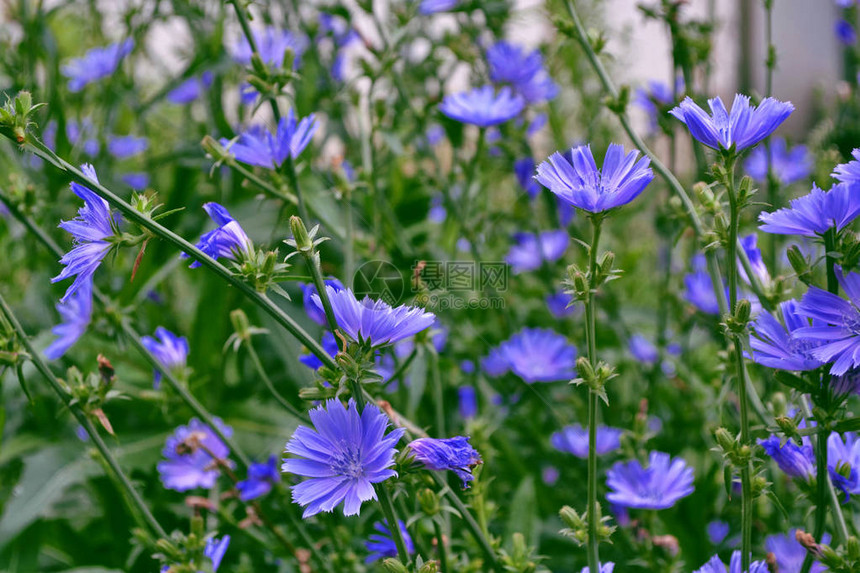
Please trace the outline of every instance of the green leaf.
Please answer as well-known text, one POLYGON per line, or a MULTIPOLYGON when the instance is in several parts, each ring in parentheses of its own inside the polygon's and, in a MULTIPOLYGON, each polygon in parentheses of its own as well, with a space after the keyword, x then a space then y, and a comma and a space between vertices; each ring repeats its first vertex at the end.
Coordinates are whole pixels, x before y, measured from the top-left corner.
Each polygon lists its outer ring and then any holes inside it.
POLYGON ((852 417, 839 421, 835 426, 835 430, 840 433, 852 431, 856 431, 860 430, 860 417, 852 417))
POLYGON ((529 546, 537 546, 538 540, 538 517, 536 512, 537 504, 536 493, 533 480, 530 475, 521 481, 510 502, 510 507, 506 528, 506 539, 511 539, 516 532, 522 533, 529 546))

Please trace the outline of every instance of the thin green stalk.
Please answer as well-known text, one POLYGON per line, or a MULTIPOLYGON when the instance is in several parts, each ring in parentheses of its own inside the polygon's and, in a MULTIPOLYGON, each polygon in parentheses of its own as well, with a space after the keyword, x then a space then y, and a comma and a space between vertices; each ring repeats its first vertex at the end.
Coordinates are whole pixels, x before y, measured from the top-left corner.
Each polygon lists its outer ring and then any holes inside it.
POLYGON ((409 355, 398 367, 391 376, 386 382, 386 386, 387 386, 400 378, 411 364, 417 356, 418 352, 417 348, 413 348, 412 352, 409 355))
POLYGON ((136 510, 135 515, 139 514, 143 519, 146 526, 160 538, 166 538, 167 534, 152 514, 144 501, 125 474, 116 460, 87 416, 78 405, 71 404, 71 398, 37 351, 30 342, 26 333, 5 300, 0 293, 0 310, 15 331, 19 341, 29 354, 29 359, 47 381, 53 390, 85 430, 110 468, 136 510))
POLYGON ((258 376, 262 379, 272 395, 283 408, 298 419, 306 423, 310 423, 310 419, 306 412, 301 412, 285 399, 276 389, 273 383, 263 367, 258 355, 250 339, 246 341, 245 346, 257 372, 258 376))
POLYGON ((437 436, 444 437, 447 435, 445 425, 444 395, 442 382, 439 365, 439 356, 432 344, 428 344, 427 349, 429 357, 430 367, 433 386, 434 404, 437 436))
POLYGON ((344 272, 343 281, 347 288, 353 288, 353 276, 355 272, 354 226, 351 197, 352 193, 351 189, 344 194, 343 200, 345 208, 344 219, 345 232, 344 251, 344 272))
POLYGON ((434 531, 437 541, 437 546, 439 555, 440 573, 448 573, 449 569, 447 555, 447 551, 441 526, 437 519, 433 519, 434 531))
POLYGON ((286 201, 295 205, 299 205, 299 197, 288 192, 277 188, 259 177, 236 161, 230 161, 228 164, 230 168, 242 175, 246 179, 275 198, 286 201))
POLYGON ((288 153, 286 158, 282 166, 282 168, 286 173, 290 187, 297 199, 297 204, 299 215, 303 220, 310 222, 310 219, 308 213, 300 188, 294 162, 292 155, 288 153))
MULTIPOLYGON (((598 409, 598 391, 594 388, 589 387, 588 402, 588 436, 589 442, 587 488, 587 520, 588 525, 587 552, 588 565, 590 573, 599 573, 599 562, 597 504, 597 463, 596 440, 598 409)), ((596 370, 597 364, 595 305, 594 297, 596 288, 597 260, 597 253, 601 230, 601 219, 599 215, 591 217, 593 232, 591 244, 589 248, 589 292, 585 301, 586 319, 587 356, 592 368, 596 370)))
POLYGON ((336 333, 338 326, 326 288, 325 281, 322 275, 320 259, 319 253, 314 250, 308 252, 303 250, 301 252, 310 271, 317 293, 320 298, 329 328, 333 335, 336 333))
POLYGON ((381 508, 387 523, 397 550, 399 560, 405 565, 409 560, 409 556, 404 542, 399 523, 390 493, 386 485, 383 481, 377 488, 381 508))

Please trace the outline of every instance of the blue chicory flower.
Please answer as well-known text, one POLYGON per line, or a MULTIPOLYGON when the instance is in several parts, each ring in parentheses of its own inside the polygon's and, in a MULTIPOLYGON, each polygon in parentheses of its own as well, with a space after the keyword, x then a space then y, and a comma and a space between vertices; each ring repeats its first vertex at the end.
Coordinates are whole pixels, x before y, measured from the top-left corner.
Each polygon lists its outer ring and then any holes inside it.
MULTIPOLYGON (((338 343, 331 331, 325 331, 322 336, 321 345, 325 352, 329 354, 333 359, 339 351, 338 343)), ((323 366, 323 364, 320 358, 314 354, 308 353, 299 356, 299 361, 304 365, 311 369, 316 370, 323 366)))
POLYGON ((760 183, 766 183, 769 169, 783 187, 806 178, 811 174, 813 166, 813 159, 806 146, 798 145, 789 150, 785 139, 780 137, 773 137, 770 142, 769 146, 755 148, 744 163, 745 170, 754 180, 760 183))
POLYGON ((753 325, 753 333, 750 337, 750 346, 753 350, 752 358, 755 362, 771 368, 794 371, 808 371, 820 367, 823 363, 813 355, 812 351, 819 343, 813 340, 795 337, 793 332, 810 325, 809 321, 798 313, 797 304, 793 299, 780 304, 779 309, 783 320, 784 326, 771 314, 763 312, 757 317, 753 325))
POLYGON ((214 537, 207 540, 206 546, 204 548, 204 557, 205 557, 211 560, 213 573, 217 573, 218 570, 231 540, 230 535, 224 535, 221 541, 214 537))
POLYGON ((845 497, 845 503, 849 501, 849 496, 860 494, 860 441, 854 432, 846 432, 844 438, 837 432, 832 432, 827 439, 828 461, 828 470, 834 485, 842 491, 845 497))
MULTIPOLYGON (((657 131, 659 124, 659 116, 660 110, 657 106, 664 107, 673 103, 674 99, 672 89, 668 84, 657 80, 649 80, 646 88, 641 87, 636 90, 633 103, 640 107, 648 115, 649 130, 652 135, 657 131)), ((679 78, 680 87, 679 94, 683 89, 683 79, 679 78)))
MULTIPOLYGON (((303 306, 308 317, 321 326, 327 326, 327 320, 324 311, 320 307, 313 303, 312 298, 317 292, 316 286, 312 283, 305 283, 300 285, 302 293, 303 306)), ((331 286, 335 291, 339 291, 346 287, 336 278, 324 279, 325 285, 331 286)))
MULTIPOLYGON (((779 573, 800 573, 808 551, 796 540, 797 529, 792 529, 786 534, 780 534, 770 535, 765 538, 765 547, 768 553, 773 553, 779 573)), ((828 569, 816 560, 810 569, 810 573, 823 573, 828 569)), ((831 539, 830 534, 824 533, 821 540, 822 544, 829 544, 831 539)))
MULTIPOLYGON (((92 283, 93 274, 113 245, 109 240, 116 235, 120 220, 119 215, 113 214, 107 202, 87 187, 73 181, 70 185, 72 191, 86 204, 78 210, 78 215, 74 220, 60 222, 59 227, 71 233, 77 245, 60 259, 60 263, 66 266, 59 275, 51 279, 52 283, 77 275, 60 300, 64 304, 74 293, 86 283, 92 283)), ((94 168, 88 164, 83 164, 81 169, 86 177, 97 184, 98 178, 94 168)))
POLYGON ((834 33, 839 42, 846 46, 852 46, 857 43, 857 32, 851 23, 843 18, 839 18, 834 25, 834 33))
POLYGON ((530 157, 525 157, 515 161, 514 166, 514 171, 518 182, 521 188, 528 194, 529 198, 533 200, 539 195, 541 188, 534 178, 535 169, 536 165, 534 160, 530 157))
MULTIPOLYGON (((757 235, 753 233, 740 239, 741 246, 748 259, 751 269, 757 278, 759 283, 765 286, 771 285, 771 278, 769 272, 764 262, 761 251, 757 245, 757 235)), ((738 272, 741 279, 748 284, 752 283, 741 263, 738 260, 738 272)))
POLYGON ((263 496, 270 492, 275 483, 279 482, 281 478, 277 465, 277 457, 272 454, 265 463, 251 463, 248 469, 247 479, 238 482, 236 486, 240 494, 239 496, 241 500, 246 502, 263 496))
POLYGON ((597 168, 590 145, 581 145, 564 154, 556 152, 538 166, 536 180, 561 198, 575 207, 591 213, 600 213, 625 205, 637 197, 653 179, 654 175, 650 167, 650 158, 643 157, 637 161, 640 152, 634 149, 625 155, 623 146, 618 144, 610 144, 606 153, 602 169, 597 168))
POLYGON ((547 466, 542 469, 541 476, 543 483, 549 486, 553 486, 557 482, 560 477, 560 471, 554 466, 547 466))
MULTIPOLYGON (((214 259, 223 258, 234 260, 253 257, 254 248, 253 243, 239 224, 235 221, 224 207, 214 202, 205 203, 203 208, 219 227, 202 235, 196 247, 214 259)), ((194 261, 189 268, 197 268, 202 264, 198 261, 194 261)), ((183 253, 182 258, 189 258, 187 254, 183 253)))
MULTIPOLYGON (((731 558, 730 564, 727 571, 726 566, 719 556, 715 555, 706 563, 700 568, 693 573, 742 573, 741 551, 734 551, 731 558)), ((755 561, 750 563, 750 567, 748 573, 768 573, 769 570, 767 564, 763 561, 755 561)))
POLYGON ((148 147, 148 140, 144 137, 138 137, 137 136, 111 136, 108 143, 108 152, 117 159, 124 159, 144 152, 148 147))
POLYGON ((577 313, 577 307, 573 305, 574 299, 572 295, 562 290, 551 293, 546 296, 545 301, 550 312, 555 318, 560 319, 577 313))
POLYGON ((758 439, 757 443, 763 447, 765 451, 777 464, 780 469, 788 476, 809 483, 816 476, 815 461, 812 446, 806 438, 800 446, 788 439, 783 445, 778 436, 772 435, 765 439, 758 439))
POLYGON ((60 358, 84 333, 91 322, 93 306, 92 280, 91 278, 82 282, 79 289, 65 302, 61 302, 56 305, 56 309, 60 315, 62 322, 52 328, 52 332, 57 338, 45 349, 44 354, 48 360, 54 360, 60 358))
POLYGON ((532 104, 553 99, 558 94, 558 88, 549 75, 543 65, 543 60, 539 50, 528 51, 524 48, 505 41, 499 41, 487 50, 487 59, 489 66, 490 78, 494 83, 510 84, 514 91, 523 97, 527 103, 532 104))
POLYGON ((647 468, 643 468, 639 461, 617 462, 607 473, 607 485, 611 491, 606 495, 609 502, 626 508, 655 509, 665 509, 674 505, 677 501, 693 492, 693 469, 681 458, 671 459, 669 454, 653 451, 649 455, 649 464, 647 468))
POLYGON ((125 174, 121 177, 122 181, 129 185, 131 187, 136 190, 144 190, 149 184, 150 179, 148 174, 144 172, 133 172, 125 174))
POLYGON ((458 436, 446 439, 420 438, 409 443, 408 447, 417 461, 423 464, 426 469, 436 471, 451 470, 462 480, 462 487, 465 489, 469 487, 469 482, 473 481, 472 468, 482 463, 481 455, 469 444, 469 437, 458 436))
POLYGON ((788 117, 795 108, 790 102, 782 102, 770 97, 763 99, 758 106, 751 106, 749 96, 736 94, 732 106, 731 112, 727 111, 722 101, 719 97, 708 100, 711 111, 710 115, 688 97, 669 113, 686 124, 693 137, 703 144, 716 150, 732 150, 739 152, 757 144, 773 133, 788 117))
POLYGON ((224 137, 219 140, 240 162, 271 169, 278 167, 289 157, 296 160, 311 141, 318 127, 315 114, 311 114, 298 122, 291 108, 285 117, 281 117, 274 135, 260 125, 253 126, 239 135, 237 140, 232 143, 224 137))
POLYGON ((524 328, 494 350, 482 362, 482 367, 488 375, 498 376, 510 370, 529 384, 536 382, 549 382, 573 378, 575 372, 576 348, 568 342, 566 338, 550 329, 534 328, 524 328))
MULTIPOLYGON (((211 428, 194 417, 187 426, 179 426, 167 440, 162 453, 166 460, 159 463, 157 467, 162 482, 165 488, 181 492, 200 487, 209 489, 214 486, 219 474, 218 465, 213 457, 226 462, 230 449, 224 444, 211 428)), ((234 430, 215 417, 214 422, 224 436, 231 437, 234 430)))
POLYGON ((490 350, 489 354, 485 357, 481 358, 480 363, 481 368, 485 374, 491 377, 499 377, 506 373, 510 370, 510 364, 501 347, 497 347, 490 350))
MULTIPOLYGON (((280 30, 270 25, 261 30, 257 29, 252 31, 253 38, 263 63, 274 68, 282 67, 286 50, 291 49, 294 55, 293 69, 298 69, 301 57, 307 46, 307 40, 303 37, 284 30, 280 30)), ((252 49, 244 34, 232 48, 232 56, 234 61, 243 65, 251 65, 252 49)))
POLYGON ((168 102, 178 105, 182 105, 190 103, 200 98, 210 86, 214 79, 214 74, 208 70, 203 72, 200 76, 193 76, 184 81, 165 95, 168 102))
POLYGON ((831 176, 842 183, 856 183, 860 182, 860 147, 852 151, 853 159, 847 163, 837 165, 834 170, 831 176))
POLYGON ((720 520, 716 520, 708 523, 706 527, 706 531, 711 544, 716 545, 720 545, 725 540, 729 533, 730 527, 728 523, 720 520))
MULTIPOLYGON (((424 311, 421 307, 412 307, 404 305, 393 307, 382 300, 374 301, 367 296, 359 302, 351 289, 334 290, 336 288, 326 285, 326 291, 339 328, 351 338, 360 343, 369 342, 371 346, 377 346, 395 343, 410 337, 433 325, 435 321, 435 314, 424 311)), ((322 308, 322 304, 318 295, 314 294, 310 299, 317 307, 322 308)))
MULTIPOLYGON (((613 573, 615 564, 612 562, 605 563, 599 563, 599 573, 613 573)), ((580 573, 590 573, 590 568, 587 566, 582 569, 580 573)))
POLYGON ((650 365, 656 363, 659 358, 659 352, 656 346, 641 334, 637 333, 630 337, 628 344, 628 349, 636 360, 644 364, 650 365))
POLYGON ((100 148, 99 140, 95 137, 96 129, 92 122, 88 117, 79 122, 73 119, 66 121, 66 135, 69 143, 75 146, 79 145, 85 154, 90 157, 94 157, 98 155, 100 148))
MULTIPOLYGON (((555 449, 572 454, 583 459, 588 458, 589 448, 588 430, 577 423, 566 427, 559 431, 552 434, 550 442, 555 449)), ((623 429, 599 425, 597 429, 595 450, 597 455, 603 455, 621 448, 620 438, 623 433, 623 429)))
MULTIPOLYGON (((388 526, 387 521, 379 521, 374 523, 373 529, 378 533, 370 535, 367 541, 363 542, 369 554, 365 560, 365 564, 369 564, 384 558, 394 558, 398 556, 398 551, 395 543, 392 537, 392 533, 388 526)), ((401 537, 406 548, 407 554, 411 555, 415 550, 413 542, 402 520, 398 520, 401 537)))
POLYGON ((771 213, 761 213, 758 220, 763 224, 758 228, 765 232, 777 234, 798 235, 812 237, 822 235, 834 227, 839 232, 860 215, 860 190, 855 183, 841 183, 833 186, 827 193, 814 184, 809 194, 790 201, 788 208, 783 208, 771 213))
POLYGON ((116 70, 120 63, 134 48, 134 40, 129 38, 121 42, 104 47, 91 48, 83 57, 73 59, 61 67, 62 74, 68 78, 68 89, 72 92, 79 92, 87 85, 112 75, 116 70))
POLYGON ((441 12, 444 12, 452 10, 458 6, 460 0, 421 0, 419 7, 419 13, 423 15, 429 15, 441 12))
POLYGON ((520 114, 525 104, 524 100, 508 87, 501 88, 497 93, 493 86, 488 85, 459 93, 445 96, 439 107, 439 111, 450 118, 463 123, 472 124, 485 128, 500 124, 508 121, 520 114))
POLYGON ((303 517, 307 518, 322 511, 330 512, 343 501, 343 514, 347 516, 359 514, 362 502, 378 498, 373 485, 397 475, 391 468, 394 464, 395 447, 405 430, 400 428, 384 434, 389 425, 388 417, 372 404, 367 404, 362 412, 358 412, 355 401, 351 398, 347 409, 336 399, 332 399, 309 412, 315 430, 302 425, 297 428, 286 447, 286 452, 299 457, 285 459, 281 471, 310 478, 292 487, 293 502, 305 507, 303 517))
POLYGON ((505 261, 511 266, 514 274, 518 274, 539 269, 545 262, 549 263, 557 261, 564 255, 569 243, 569 235, 565 230, 544 231, 537 235, 522 232, 513 234, 513 238, 516 242, 505 257, 505 261))
POLYGON ((471 419, 477 416, 478 410, 477 393, 474 387, 470 386, 462 386, 458 388, 459 410, 460 417, 466 420, 471 419))
MULTIPOLYGON (((159 325, 155 331, 155 335, 159 340, 149 336, 141 336, 141 343, 161 364, 167 370, 171 371, 183 369, 186 367, 189 350, 188 342, 185 337, 179 337, 159 325)), ((159 388, 162 373, 160 369, 154 369, 154 388, 159 388)))

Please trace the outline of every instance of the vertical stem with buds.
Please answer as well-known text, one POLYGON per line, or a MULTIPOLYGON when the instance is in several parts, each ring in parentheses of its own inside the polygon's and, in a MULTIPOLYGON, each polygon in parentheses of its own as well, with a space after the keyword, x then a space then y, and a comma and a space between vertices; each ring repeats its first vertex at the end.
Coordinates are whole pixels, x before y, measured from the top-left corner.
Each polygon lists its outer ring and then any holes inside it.
MULTIPOLYGON (((588 394, 588 438, 589 446, 587 466, 588 470, 587 485, 587 519, 588 526, 587 553, 588 565, 590 573, 599 573, 599 568, 597 492, 597 463, 596 444, 597 420, 599 409, 597 388, 589 387, 588 394)), ((594 298, 597 287, 597 252, 601 231, 601 217, 597 215, 591 218, 593 232, 592 239, 589 249, 588 292, 585 300, 587 351, 587 358, 593 370, 597 370, 596 330, 594 298)))

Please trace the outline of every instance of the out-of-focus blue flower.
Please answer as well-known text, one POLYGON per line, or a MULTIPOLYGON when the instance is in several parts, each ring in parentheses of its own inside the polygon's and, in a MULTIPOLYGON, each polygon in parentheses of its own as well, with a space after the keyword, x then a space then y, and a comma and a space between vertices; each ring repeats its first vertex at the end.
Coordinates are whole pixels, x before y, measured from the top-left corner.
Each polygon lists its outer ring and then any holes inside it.
POLYGON ((209 558, 212 564, 212 569, 213 573, 217 573, 223 558, 229 545, 231 539, 229 535, 224 535, 224 537, 220 540, 214 537, 207 540, 206 546, 204 548, 204 557, 209 558))
POLYGON ((437 471, 453 471, 462 481, 462 485, 464 489, 469 487, 469 482, 473 481, 472 468, 482 463, 481 455, 469 444, 469 437, 458 436, 446 439, 420 438, 409 443, 408 447, 414 455, 416 460, 423 464, 426 469, 437 471))
MULTIPOLYGON (((605 563, 599 563, 599 573, 613 573, 614 569, 614 562, 609 562, 605 563)), ((587 566, 582 569, 580 573, 590 573, 589 567, 587 566)))
POLYGON ((860 370, 856 369, 852 369, 847 373, 841 376, 831 377, 830 387, 834 397, 843 399, 850 394, 860 394, 860 370))
POLYGON ((788 208, 783 208, 771 213, 761 213, 758 220, 763 224, 759 227, 763 232, 813 237, 823 234, 834 227, 840 231, 860 215, 860 187, 853 183, 841 183, 833 186, 827 193, 814 184, 809 194, 790 201, 788 208))
POLYGON ((849 495, 860 494, 860 442, 854 432, 846 432, 843 439, 838 432, 832 432, 827 439, 828 459, 828 470, 834 485, 842 491, 845 497, 845 504, 849 499, 849 495))
MULTIPOLYGON (((213 487, 220 472, 213 456, 221 460, 226 460, 230 450, 218 437, 211 428, 194 417, 187 426, 179 426, 167 440, 162 453, 166 460, 159 463, 157 467, 162 482, 165 488, 181 492, 200 487, 208 489, 213 487)), ((221 432, 228 438, 232 436, 233 430, 219 419, 214 417, 214 422, 221 432)))
POLYGON ((319 17, 319 35, 317 39, 321 36, 331 34, 336 43, 339 47, 343 47, 361 39, 357 32, 351 28, 348 21, 344 18, 340 16, 324 12, 320 12, 319 17))
POLYGON ((460 363, 460 368, 462 372, 469 375, 474 374, 476 370, 475 363, 471 360, 462 360, 460 363))
POLYGON ((837 165, 833 172, 832 177, 843 183, 856 183, 860 182, 860 148, 852 150, 852 155, 854 159, 846 163, 837 165))
POLYGON ((445 136, 445 130, 441 125, 437 124, 433 124, 428 126, 425 132, 425 136, 428 144, 431 146, 435 146, 441 142, 445 136))
POLYGON ((521 188, 528 194, 530 199, 535 199, 541 191, 540 185, 535 181, 534 176, 536 164, 534 160, 530 157, 525 157, 515 161, 514 166, 514 171, 518 182, 521 188))
MULTIPOLYGON (((202 207, 219 227, 202 235, 196 247, 208 255, 216 259, 223 257, 234 260, 244 257, 252 257, 254 249, 254 245, 237 221, 233 219, 225 208, 218 203, 208 202, 202 207)), ((194 261, 189 268, 197 268, 202 264, 198 261, 194 261)), ((182 258, 189 258, 187 254, 183 253, 182 258)))
POLYGON ((482 367, 489 376, 499 376, 510 370, 528 383, 557 381, 572 378, 575 372, 576 348, 568 342, 565 337, 549 329, 533 328, 524 328, 489 353, 491 354, 482 360, 482 367))
MULTIPOLYGON (((318 293, 314 283, 305 283, 300 285, 302 292, 303 307, 308 316, 315 322, 322 326, 327 326, 327 320, 323 309, 313 303, 312 296, 318 293)), ((346 287, 336 278, 331 278, 324 281, 325 284, 332 287, 335 291, 339 291, 346 287)))
POLYGON ((710 275, 706 271, 706 262, 704 256, 699 254, 694 257, 693 262, 693 272, 684 276, 684 298, 698 309, 704 313, 718 315, 720 311, 716 294, 714 290, 710 275))
MULTIPOLYGON (((165 369, 170 371, 182 369, 186 367, 189 350, 187 339, 179 336, 160 326, 155 329, 155 335, 159 340, 149 336, 141 336, 141 343, 161 364, 165 369)), ((159 388, 162 375, 161 369, 154 369, 154 388, 159 388)))
POLYGON ((198 99, 203 95, 213 82, 214 76, 212 72, 207 70, 200 75, 189 78, 183 82, 166 94, 166 99, 171 103, 178 105, 182 105, 190 103, 198 99))
POLYGON ((781 444, 778 436, 772 435, 764 440, 760 439, 756 442, 762 446, 767 454, 776 462, 778 466, 786 475, 809 483, 816 475, 815 463, 812 445, 807 442, 799 446, 791 440, 787 440, 785 444, 781 444))
POLYGON ((90 157, 94 157, 98 155, 100 148, 100 144, 96 136, 96 129, 92 122, 89 118, 85 118, 81 122, 71 119, 66 122, 66 136, 70 143, 74 146, 80 145, 84 153, 90 157))
MULTIPOLYGON (((322 336, 321 343, 323 350, 333 358, 337 355, 339 348, 336 340, 333 334, 329 331, 325 331, 322 336)), ((299 361, 309 368, 316 370, 323 366, 321 359, 314 354, 308 353, 299 356, 299 361)))
POLYGON ((801 328, 809 326, 809 321, 797 313, 797 302, 790 300, 780 304, 779 308, 785 327, 771 314, 763 312, 759 315, 753 325, 753 333, 750 337, 750 345, 753 351, 752 358, 755 362, 771 368, 794 371, 803 371, 812 370, 822 365, 822 362, 813 356, 812 351, 819 343, 815 340, 795 338, 792 333, 801 328))
POLYGON ((388 417, 372 404, 367 404, 362 413, 358 412, 355 401, 351 398, 347 409, 336 399, 332 399, 309 412, 314 429, 299 425, 286 447, 286 452, 299 457, 285 459, 281 471, 310 478, 292 487, 293 502, 305 507, 303 517, 307 518, 322 511, 330 512, 343 501, 343 514, 347 516, 359 514, 362 502, 377 498, 373 485, 398 474, 389 468, 394 464, 395 446, 405 431, 401 427, 384 434, 389 425, 388 417))
POLYGON ((671 459, 669 454, 655 451, 649 454, 649 467, 644 469, 638 460, 616 463, 607 473, 607 485, 612 491, 606 495, 610 502, 623 507, 647 509, 665 509, 674 505, 677 501, 693 492, 693 469, 681 458, 671 459))
POLYGON ((487 59, 490 71, 490 77, 493 82, 510 84, 516 92, 524 98, 527 103, 532 104, 553 99, 558 94, 558 88, 544 67, 540 50, 529 51, 524 48, 505 41, 499 41, 487 50, 487 59))
POLYGON ((782 102, 770 97, 763 99, 758 106, 751 106, 749 96, 736 94, 732 106, 731 112, 727 111, 722 101, 719 97, 708 100, 711 111, 710 115, 688 97, 669 113, 686 124, 693 137, 703 144, 716 150, 732 150, 739 152, 757 144, 774 132, 794 110, 794 106, 789 102, 782 102))
MULTIPOLYGON (((761 251, 757 246, 757 235, 754 233, 740 239, 741 246, 746 254, 750 264, 751 269, 760 283, 766 286, 771 284, 771 278, 769 272, 764 262, 761 251)), ((738 262, 738 272, 742 280, 751 285, 750 279, 740 262, 738 262)))
POLYGON ((236 486, 239 491, 241 500, 246 502, 266 495, 281 478, 277 465, 277 457, 273 455, 264 463, 251 463, 248 469, 247 479, 238 482, 236 486))
POLYGON ((291 108, 285 117, 281 117, 274 135, 261 125, 254 126, 239 135, 237 140, 232 143, 225 138, 220 138, 220 143, 224 146, 235 156, 238 161, 252 165, 273 169, 279 166, 289 157, 295 160, 304 150, 310 142, 318 127, 314 113, 298 122, 291 108))
POLYGON ((849 297, 850 302, 836 295, 811 285, 796 308, 797 314, 823 323, 804 326, 793 331, 792 337, 801 340, 809 339, 822 342, 811 350, 813 357, 826 363, 833 362, 829 372, 833 375, 843 375, 850 369, 860 366, 860 309, 860 274, 852 273, 844 275, 840 266, 835 265, 835 273, 839 284, 849 297))
POLYGON ((839 18, 834 25, 834 33, 839 42, 847 46, 851 46, 857 43, 857 33, 852 24, 843 18, 839 18))
POLYGON ((463 386, 458 389, 459 409, 459 413, 462 418, 467 420, 476 417, 478 412, 477 393, 474 387, 470 386, 463 386))
POLYGON ((550 263, 558 260, 564 255, 569 243, 569 235, 565 230, 543 231, 538 235, 522 232, 513 234, 514 244, 504 259, 511 266, 514 274, 530 271, 538 269, 546 262, 550 263))
POLYGON ((111 155, 118 159, 124 159, 144 152, 148 147, 148 141, 146 137, 124 136, 111 136, 108 143, 108 150, 111 155))
POLYGON ((636 360, 644 364, 655 364, 659 358, 659 352, 655 345, 642 335, 637 333, 630 337, 628 347, 631 353, 636 360))
POLYGON ((706 531, 710 541, 714 545, 720 545, 728 535, 730 528, 729 523, 720 520, 716 520, 709 523, 706 527, 706 531))
POLYGON ((574 314, 577 310, 576 306, 569 304, 574 301, 573 296, 563 291, 557 291, 548 295, 547 294, 545 301, 550 312, 555 318, 560 319, 574 314))
MULTIPOLYGON (((364 542, 366 549, 370 552, 365 561, 366 564, 372 563, 378 560, 390 557, 395 559, 398 555, 397 548, 388 525, 387 521, 379 521, 374 523, 374 529, 378 532, 369 536, 368 540, 364 542)), ((404 523, 398 519, 398 524, 400 532, 407 554, 411 555, 414 551, 414 545, 404 523)))
MULTIPOLYGON (((261 58, 265 64, 279 69, 283 64, 286 50, 291 49, 294 55, 293 69, 297 69, 302 55, 307 46, 307 40, 303 37, 284 30, 280 30, 271 26, 267 26, 263 30, 255 29, 252 33, 261 58)), ((232 56, 234 61, 243 65, 251 65, 252 50, 246 37, 242 36, 232 48, 232 56)))
POLYGON ((551 466, 547 466, 542 469, 541 478, 543 483, 549 486, 553 486, 557 482, 560 477, 560 473, 557 467, 551 466))
POLYGON ((785 186, 806 178, 811 174, 813 166, 812 156, 805 145, 797 145, 789 151, 785 139, 780 137, 772 138, 768 147, 758 147, 752 151, 744 164, 745 171, 756 181, 762 183, 767 180, 768 169, 772 170, 774 175, 781 185, 785 186), (770 153, 768 162, 768 148, 770 153))
POLYGON ((136 190, 144 190, 149 184, 150 179, 148 174, 143 172, 134 172, 125 174, 122 177, 122 181, 129 185, 131 187, 136 190))
MULTIPOLYGON (((553 433, 550 441, 553 447, 560 451, 570 453, 585 460, 588 456, 589 448, 588 430, 577 423, 573 425, 564 427, 561 431, 553 433)), ((621 448, 620 440, 623 430, 618 428, 603 426, 597 428, 595 451, 597 455, 602 455, 621 448)))
MULTIPOLYGON (((800 573, 808 551, 797 541, 796 536, 797 529, 792 529, 786 534, 780 534, 770 535, 765 538, 765 549, 774 555, 779 573, 800 573)), ((828 569, 817 561, 810 568, 811 573, 822 573, 828 569)), ((824 533, 821 540, 821 544, 829 544, 831 539, 830 534, 824 533)))
POLYGON ((625 155, 623 146, 618 144, 609 144, 602 168, 598 170, 589 144, 575 147, 565 154, 556 152, 537 167, 537 181, 561 198, 575 207, 591 213, 599 213, 625 205, 637 197, 653 179, 654 175, 650 167, 650 158, 644 157, 638 160, 640 152, 634 149, 625 155))
POLYGON ((472 124, 486 128, 506 122, 520 114, 525 104, 524 100, 508 87, 501 88, 497 93, 492 85, 489 85, 463 92, 445 96, 439 107, 440 112, 450 118, 463 123, 472 124))
POLYGON ((44 354, 48 360, 54 360, 60 358, 84 333, 92 320, 92 277, 83 282, 73 296, 55 306, 63 322, 52 328, 52 332, 57 338, 45 349, 44 354))
MULTIPOLYGON (((359 302, 351 289, 336 290, 331 286, 326 285, 326 291, 339 328, 354 340, 360 343, 368 342, 373 346, 392 344, 412 336, 433 325, 435 321, 435 315, 420 308, 403 305, 394 308, 382 300, 374 301, 367 296, 359 302)), ((310 298, 314 304, 322 308, 319 296, 315 294, 310 298)))
MULTIPOLYGON (((64 304, 74 293, 86 283, 92 283, 93 274, 112 246, 108 239, 115 235, 120 220, 118 215, 113 214, 107 202, 90 189, 74 181, 70 185, 72 191, 86 204, 78 210, 78 215, 74 220, 60 222, 59 227, 73 235, 76 245, 60 259, 60 263, 66 266, 59 275, 51 279, 52 283, 77 275, 60 300, 64 304)), ((87 178, 98 184, 98 178, 94 168, 88 164, 83 164, 81 169, 87 178)))
POLYGON ((855 0, 834 0, 836 5, 841 8, 849 8, 853 6, 855 4, 855 0))
MULTIPOLYGON (((714 555, 711 559, 700 568, 693 573, 742 573, 741 551, 734 551, 732 555, 728 570, 718 555, 714 555)), ((755 561, 750 563, 749 573, 768 573, 768 569, 767 564, 763 561, 755 561)))
MULTIPOLYGON (((633 102, 641 108, 647 114, 649 122, 649 130, 652 134, 657 131, 659 124, 659 112, 658 105, 663 106, 667 106, 673 103, 673 95, 672 88, 666 83, 656 80, 649 80, 646 87, 641 87, 636 90, 633 102)), ((683 81, 681 78, 681 88, 679 91, 683 90, 683 81)))
POLYGON ((537 113, 527 127, 526 132, 526 137, 531 137, 540 130, 543 126, 547 124, 548 120, 548 115, 545 113, 537 113))
POLYGON ((427 217, 430 222, 437 224, 444 223, 447 218, 447 211, 444 205, 444 197, 440 194, 436 194, 431 200, 431 205, 427 217))
POLYGON ((74 58, 61 67, 61 73, 69 79, 68 88, 70 92, 79 92, 87 85, 109 76, 113 74, 122 60, 134 49, 134 40, 130 38, 122 42, 103 47, 92 48, 82 58, 74 58))
POLYGON ((436 13, 449 11, 457 7, 460 0, 421 0, 419 7, 419 13, 423 15, 430 15, 436 13))

